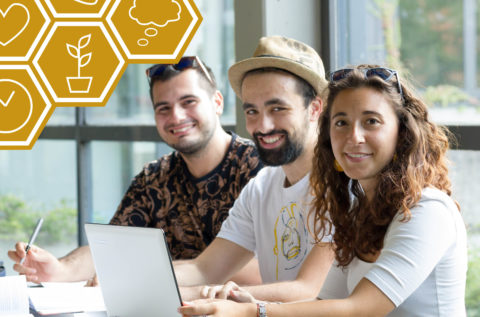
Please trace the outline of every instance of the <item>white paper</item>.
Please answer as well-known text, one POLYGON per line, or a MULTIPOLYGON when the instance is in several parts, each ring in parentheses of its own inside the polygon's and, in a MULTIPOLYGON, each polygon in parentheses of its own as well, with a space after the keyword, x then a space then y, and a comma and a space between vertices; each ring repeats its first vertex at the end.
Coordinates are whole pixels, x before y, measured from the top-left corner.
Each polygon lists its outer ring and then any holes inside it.
POLYGON ((37 312, 41 314, 50 314, 75 312, 106 311, 100 287, 80 287, 77 285, 74 286, 68 283, 62 284, 58 283, 58 285, 46 287, 29 288, 28 291, 31 301, 37 312))
POLYGON ((19 275, 15 276, 10 276, 0 277, 0 316, 4 317, 7 316, 33 316, 29 314, 29 307, 27 287, 26 279, 24 275, 19 275))

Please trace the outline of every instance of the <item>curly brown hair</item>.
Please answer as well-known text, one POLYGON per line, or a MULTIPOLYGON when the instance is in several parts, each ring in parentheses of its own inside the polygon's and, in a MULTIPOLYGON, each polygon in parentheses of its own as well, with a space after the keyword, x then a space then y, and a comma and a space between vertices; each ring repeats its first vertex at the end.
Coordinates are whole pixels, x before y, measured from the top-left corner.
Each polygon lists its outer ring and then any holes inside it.
POLYGON ((400 95, 396 75, 387 81, 375 76, 368 77, 356 69, 380 67, 375 65, 359 65, 342 80, 330 82, 326 108, 319 120, 320 127, 317 144, 314 151, 313 167, 310 178, 311 185, 314 197, 313 206, 309 216, 313 216, 314 220, 313 233, 318 243, 325 234, 331 234, 330 227, 334 227, 333 240, 335 244, 336 259, 340 266, 346 266, 357 256, 375 254, 382 249, 385 233, 394 216, 398 213, 402 213, 402 221, 409 221, 411 214, 410 209, 416 205, 420 199, 422 190, 427 187, 435 187, 451 196, 451 185, 448 175, 446 152, 448 150, 450 133, 444 128, 436 125, 430 121, 425 103, 417 97, 403 77, 400 84, 404 95, 400 95), (353 89, 366 87, 381 93, 393 107, 399 121, 398 139, 393 160, 382 169, 379 175, 374 198, 367 200, 358 181, 352 180, 342 172, 338 172, 334 167, 334 158, 330 138, 331 109, 333 102, 339 93, 347 89, 353 89))

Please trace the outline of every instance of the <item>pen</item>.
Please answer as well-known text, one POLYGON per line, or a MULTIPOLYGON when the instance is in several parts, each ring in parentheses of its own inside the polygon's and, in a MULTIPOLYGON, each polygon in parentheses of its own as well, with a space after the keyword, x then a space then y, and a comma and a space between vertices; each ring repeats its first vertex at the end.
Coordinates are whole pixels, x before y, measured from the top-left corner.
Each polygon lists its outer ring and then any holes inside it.
POLYGON ((33 244, 39 231, 41 227, 43 222, 43 218, 39 218, 39 219, 32 234, 28 243, 25 249, 26 254, 24 258, 21 259, 20 264, 22 265, 24 262, 32 244, 33 244))

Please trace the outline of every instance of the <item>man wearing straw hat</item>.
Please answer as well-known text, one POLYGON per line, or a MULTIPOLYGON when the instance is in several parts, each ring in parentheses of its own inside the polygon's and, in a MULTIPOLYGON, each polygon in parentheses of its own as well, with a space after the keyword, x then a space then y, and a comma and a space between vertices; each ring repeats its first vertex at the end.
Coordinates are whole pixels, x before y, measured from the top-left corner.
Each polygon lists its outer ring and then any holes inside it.
MULTIPOLYGON (((179 285, 185 286, 221 284, 256 255, 258 259, 263 285, 244 287, 257 299, 272 301, 292 301, 315 296, 319 291, 332 263, 333 255, 329 238, 317 245, 312 244, 307 225, 307 215, 311 197, 309 193, 309 177, 317 131, 317 122, 322 109, 322 98, 327 84, 322 61, 314 49, 298 41, 278 36, 261 38, 253 57, 234 64, 229 71, 229 80, 238 97, 242 100, 247 129, 257 146, 260 157, 267 167, 262 170, 246 185, 237 199, 215 240, 194 260, 175 264, 179 285)), ((238 286, 231 281, 223 285, 183 288, 182 293, 185 298, 198 297, 198 291, 204 297, 230 298, 236 300, 247 300, 236 297, 238 286)))

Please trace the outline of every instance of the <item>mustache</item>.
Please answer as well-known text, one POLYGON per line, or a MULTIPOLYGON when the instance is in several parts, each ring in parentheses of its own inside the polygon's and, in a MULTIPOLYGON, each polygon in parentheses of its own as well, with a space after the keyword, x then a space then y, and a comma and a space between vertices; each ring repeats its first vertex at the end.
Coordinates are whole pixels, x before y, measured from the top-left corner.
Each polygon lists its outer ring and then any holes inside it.
POLYGON ((273 130, 267 133, 255 132, 254 131, 253 136, 256 140, 257 139, 260 137, 265 137, 270 136, 276 134, 281 134, 288 135, 288 132, 285 130, 273 130))

